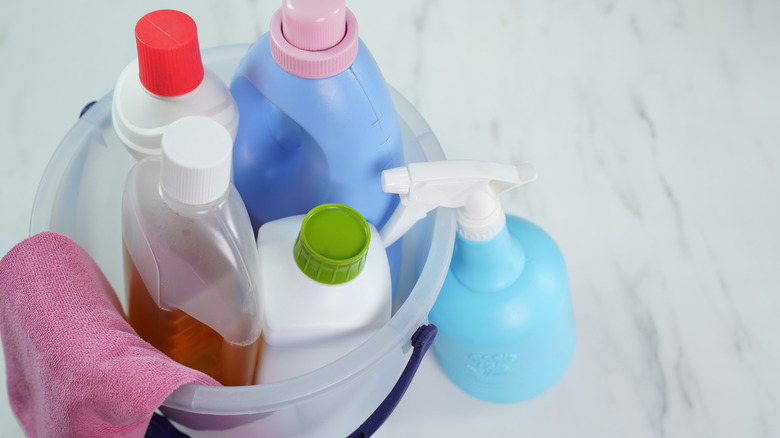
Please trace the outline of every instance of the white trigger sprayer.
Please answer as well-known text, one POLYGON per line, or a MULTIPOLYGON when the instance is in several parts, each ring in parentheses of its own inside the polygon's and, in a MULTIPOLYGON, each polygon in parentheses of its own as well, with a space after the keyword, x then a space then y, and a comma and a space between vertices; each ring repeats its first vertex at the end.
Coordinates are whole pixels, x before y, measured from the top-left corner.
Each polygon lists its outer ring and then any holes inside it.
POLYGON ((437 207, 457 208, 458 231, 466 240, 477 241, 489 240, 505 227, 505 215, 497 196, 510 189, 535 180, 538 174, 532 164, 521 164, 516 166, 477 161, 440 161, 413 163, 404 166, 386 170, 382 174, 382 187, 385 192, 399 194, 401 203, 380 232, 385 247, 389 246, 402 236, 418 221, 426 216, 428 212, 437 207))

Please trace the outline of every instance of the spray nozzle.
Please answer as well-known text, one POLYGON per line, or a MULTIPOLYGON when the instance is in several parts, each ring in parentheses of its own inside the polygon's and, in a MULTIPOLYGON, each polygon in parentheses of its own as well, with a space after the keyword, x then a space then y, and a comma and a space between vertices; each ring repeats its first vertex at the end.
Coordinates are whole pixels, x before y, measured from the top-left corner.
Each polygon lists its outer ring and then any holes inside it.
POLYGON ((538 174, 532 164, 523 164, 516 166, 477 161, 435 161, 430 162, 413 163, 400 167, 387 170, 382 173, 382 185, 385 192, 399 194, 401 202, 380 233, 385 246, 391 245, 431 210, 439 206, 443 207, 458 208, 457 218, 459 233, 466 239, 475 241, 491 239, 504 227, 505 216, 497 196, 510 189, 535 180, 538 174))

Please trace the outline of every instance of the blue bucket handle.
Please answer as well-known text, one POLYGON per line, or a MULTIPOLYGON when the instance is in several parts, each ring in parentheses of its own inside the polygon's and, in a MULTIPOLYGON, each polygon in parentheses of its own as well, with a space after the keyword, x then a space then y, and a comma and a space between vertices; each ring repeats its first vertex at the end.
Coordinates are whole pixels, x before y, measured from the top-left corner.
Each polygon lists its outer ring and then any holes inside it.
POLYGON ((97 101, 91 101, 83 107, 81 111, 80 110, 79 118, 83 117, 85 113, 97 103, 97 101))
POLYGON ((419 327, 411 338, 411 343, 413 347, 413 351, 409 360, 404 370, 393 388, 388 395, 374 412, 369 417, 366 421, 362 424, 351 434, 346 438, 361 438, 370 437, 386 420, 393 411, 405 393, 411 382, 425 354, 432 344, 437 332, 436 326, 432 324, 427 324, 419 327))
MULTIPOLYGON (((407 364, 398 380, 388 395, 366 421, 362 424, 346 438, 367 438, 374 434, 379 427, 383 424, 394 410, 407 390, 425 354, 432 344, 437 332, 436 325, 428 324, 419 327, 411 337, 411 343, 413 351, 407 364)), ((164 416, 154 413, 145 435, 146 438, 188 438, 188 436, 174 427, 164 416)))

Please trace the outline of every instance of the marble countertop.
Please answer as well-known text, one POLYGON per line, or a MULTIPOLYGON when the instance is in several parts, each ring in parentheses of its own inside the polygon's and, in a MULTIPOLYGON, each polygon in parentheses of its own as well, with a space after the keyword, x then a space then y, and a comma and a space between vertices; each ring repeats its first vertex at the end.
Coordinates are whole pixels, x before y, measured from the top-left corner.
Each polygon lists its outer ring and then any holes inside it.
MULTIPOLYGON (((559 383, 541 396, 520 404, 496 405, 476 401, 448 382, 432 355, 426 358, 406 397, 377 436, 686 437, 780 436, 780 281, 780 49, 780 3, 769 0, 630 2, 607 1, 496 1, 478 8, 474 2, 395 2, 392 7, 363 0, 347 0, 360 24, 360 33, 389 82, 417 107, 437 136, 448 158, 535 163, 541 178, 502 197, 505 211, 535 221, 555 238, 567 259, 578 334, 573 362, 559 383)), ((278 1, 63 2, 57 1, 0 2, 0 199, 3 205, 0 255, 26 237, 34 193, 48 160, 86 102, 103 97, 134 53, 133 25, 145 13, 164 6, 184 10, 198 22, 201 47, 251 42, 264 32, 278 1)), ((23 436, 8 404, 4 378, 0 390, 0 437, 23 436)))

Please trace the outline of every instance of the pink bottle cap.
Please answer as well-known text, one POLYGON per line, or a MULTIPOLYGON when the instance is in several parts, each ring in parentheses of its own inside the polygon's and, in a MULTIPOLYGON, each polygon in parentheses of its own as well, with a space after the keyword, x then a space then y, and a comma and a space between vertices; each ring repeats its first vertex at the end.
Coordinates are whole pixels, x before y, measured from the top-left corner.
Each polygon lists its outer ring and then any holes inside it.
POLYGON ((358 47, 357 21, 352 13, 345 6, 345 0, 284 0, 282 7, 272 17, 270 31, 270 47, 272 56, 279 66, 291 74, 305 78, 323 78, 333 76, 349 68, 357 55, 358 47))
POLYGON ((322 1, 318 0, 284 0, 282 8, 282 30, 284 38, 291 44, 297 48, 309 51, 318 51, 331 48, 341 41, 346 33, 345 1, 333 0, 322 1))
POLYGON ((196 25, 193 19, 182 12, 173 10, 158 10, 145 15, 137 23, 135 29, 139 69, 139 78, 144 88, 155 95, 169 97, 183 95, 193 90, 202 82, 204 71, 199 48, 196 25))

